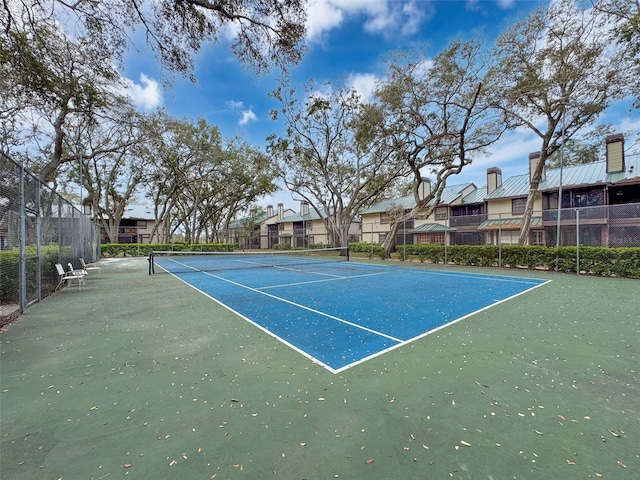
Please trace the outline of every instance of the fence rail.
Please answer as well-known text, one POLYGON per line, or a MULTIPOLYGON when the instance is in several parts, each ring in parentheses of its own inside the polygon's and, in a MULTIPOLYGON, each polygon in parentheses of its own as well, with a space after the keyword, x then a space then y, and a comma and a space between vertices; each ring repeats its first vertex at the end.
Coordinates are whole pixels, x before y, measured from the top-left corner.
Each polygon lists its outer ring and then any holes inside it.
POLYGON ((0 327, 21 314, 27 306, 42 299, 54 291, 58 281, 55 263, 79 265, 79 257, 90 263, 100 258, 100 228, 71 204, 29 172, 20 164, 5 155, 0 155, 0 327))

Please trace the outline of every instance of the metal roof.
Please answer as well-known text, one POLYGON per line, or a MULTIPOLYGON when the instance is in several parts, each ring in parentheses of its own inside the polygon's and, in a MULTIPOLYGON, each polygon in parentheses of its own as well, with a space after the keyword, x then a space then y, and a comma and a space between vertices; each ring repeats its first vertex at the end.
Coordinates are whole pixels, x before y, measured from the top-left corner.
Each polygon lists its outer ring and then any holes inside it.
POLYGON ((483 203, 487 196, 487 186, 483 185, 472 192, 463 197, 462 204, 466 204, 483 203))
MULTIPOLYGON (((625 172, 606 173, 606 161, 602 161, 579 165, 566 166, 562 168, 562 187, 572 188, 585 185, 612 184, 627 180, 632 180, 640 182, 640 156, 625 158, 625 172)), ((529 173, 510 177, 498 188, 487 197, 488 200, 500 198, 526 196, 530 190, 529 173)), ((560 187, 560 168, 546 169, 545 178, 539 185, 538 191, 555 190, 560 187)))
MULTIPOLYGON (((467 183, 465 184, 453 185, 449 187, 445 187, 441 196, 440 203, 442 205, 446 205, 450 204, 461 196, 464 190, 472 186, 475 192, 476 188, 474 183, 467 183)), ((429 203, 432 204, 432 202, 429 203)))
MULTIPOLYGON (((308 214, 302 215, 298 213, 294 213, 279 220, 273 223, 281 223, 302 222, 307 221, 320 220, 326 218, 326 214, 321 217, 314 209, 310 209, 308 214)), ((360 223, 360 219, 357 215, 352 221, 352 223, 360 223)))
POLYGON ((139 219, 152 220, 156 217, 154 217, 153 207, 147 205, 137 204, 133 204, 127 207, 126 206, 122 219, 139 219))
MULTIPOLYGON (((246 219, 247 218, 243 218, 230 223, 228 228, 242 228, 245 226, 243 223, 246 219)), ((258 225, 261 224, 269 218, 266 214, 264 214, 253 219, 253 221, 254 225, 258 225)))
POLYGON ((413 195, 409 195, 404 197, 393 199, 385 200, 376 204, 371 207, 362 211, 360 215, 368 214, 388 212, 394 208, 401 207, 399 208, 408 209, 415 207, 415 203, 413 195))
MULTIPOLYGON (((407 196, 395 199, 385 200, 361 212, 361 215, 387 212, 395 208, 399 207, 406 210, 415 207, 415 201, 412 194, 407 196)), ((467 183, 463 184, 455 185, 445 187, 442 193, 439 205, 448 205, 460 197, 463 191, 471 186, 475 188, 474 183, 467 183)), ((428 203, 433 206, 433 200, 428 203)))
POLYGON ((457 230, 452 227, 448 227, 444 225, 436 223, 428 223, 419 226, 410 231, 413 233, 422 233, 445 232, 453 232, 457 230))
POLYGON ((321 219, 321 218, 314 209, 310 209, 308 214, 302 215, 295 213, 291 215, 285 217, 275 222, 276 223, 282 223, 297 222, 317 220, 321 219))
MULTIPOLYGON (((522 218, 507 218, 503 219, 496 219, 486 220, 478 226, 478 230, 496 230, 500 229, 509 230, 519 230, 521 226, 522 222, 522 218)), ((542 217, 539 216, 535 217, 531 217, 531 221, 530 226, 534 228, 538 228, 542 227, 542 217)))

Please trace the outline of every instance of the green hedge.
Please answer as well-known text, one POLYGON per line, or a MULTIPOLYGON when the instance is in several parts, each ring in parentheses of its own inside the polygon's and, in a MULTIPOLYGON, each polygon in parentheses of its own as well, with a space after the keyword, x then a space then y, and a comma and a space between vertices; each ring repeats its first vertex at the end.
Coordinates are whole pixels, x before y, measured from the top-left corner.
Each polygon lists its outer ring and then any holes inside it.
POLYGON ((129 243, 121 244, 111 243, 111 244, 101 244, 101 256, 106 257, 139 256, 148 256, 151 251, 188 251, 211 252, 227 252, 234 251, 234 245, 229 243, 194 244, 182 243, 160 244, 145 244, 129 243))
POLYGON ((350 254, 356 254, 355 256, 371 258, 375 257, 384 259, 386 256, 380 244, 371 243, 363 242, 358 242, 356 243, 350 243, 349 246, 350 254))
MULTIPOLYGON (((5 304, 17 303, 19 301, 20 289, 19 249, 8 250, 0 251, 0 303, 5 304)), ((58 275, 54 265, 59 261, 60 247, 56 244, 52 244, 41 247, 41 276, 43 287, 43 295, 48 295, 47 286, 53 289, 57 283, 58 275)), ((36 246, 26 246, 26 290, 29 297, 31 292, 35 292, 37 287, 36 266, 36 246)))
MULTIPOLYGON (((447 263, 458 265, 493 267, 540 269, 556 270, 556 260, 558 271, 576 273, 576 247, 562 247, 526 246, 504 245, 501 249, 496 245, 453 245, 447 247, 447 263)), ((640 247, 617 248, 580 246, 579 252, 580 271, 590 275, 640 278, 640 247)), ((445 249, 443 245, 414 244, 415 245, 397 246, 394 258, 434 263, 445 263, 445 249)), ((371 249, 371 244, 351 244, 352 251, 362 251, 365 247, 371 249)))
MULTIPOLYGON (((556 270, 556 254, 559 272, 576 272, 576 247, 556 247, 503 245, 500 251, 497 245, 453 245, 447 247, 446 260, 448 264, 475 266, 538 269, 556 270)), ((580 250, 580 270, 591 275, 640 278, 640 247, 622 248, 592 247, 582 246, 580 250)), ((190 245, 186 243, 175 243, 171 244, 102 244, 102 257, 135 256, 147 256, 151 250, 162 251, 234 251, 234 245, 223 243, 190 245)), ((445 263, 445 250, 444 245, 414 244, 404 246, 400 245, 396 249, 395 258, 416 261, 435 263, 445 263)), ((378 258, 385 258, 381 245, 363 242, 349 244, 350 251, 355 257, 378 258)), ((323 243, 312 247, 324 247, 323 243)))
MULTIPOLYGON (((151 251, 188 251, 211 252, 230 252, 235 251, 236 245, 229 243, 193 244, 183 243, 159 244, 142 244, 132 243, 118 244, 101 244, 101 257, 148 256, 151 251)), ((289 244, 278 244, 273 246, 273 249, 280 250, 288 250, 295 249, 289 244)), ((308 248, 329 248, 330 244, 310 244, 308 248)))

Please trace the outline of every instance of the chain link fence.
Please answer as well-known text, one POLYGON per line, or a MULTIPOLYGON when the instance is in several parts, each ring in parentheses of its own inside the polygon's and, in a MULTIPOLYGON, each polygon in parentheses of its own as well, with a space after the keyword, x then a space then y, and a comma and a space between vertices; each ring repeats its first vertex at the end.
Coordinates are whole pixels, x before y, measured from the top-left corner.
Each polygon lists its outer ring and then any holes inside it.
MULTIPOLYGON (((560 209, 560 217, 558 221, 558 209, 552 209, 533 212, 528 244, 552 247, 559 246, 640 247, 640 203, 623 204, 560 209)), ((400 245, 422 243, 448 245, 517 245, 522 224, 522 214, 502 213, 456 216, 451 216, 435 220, 418 221, 408 220, 401 225, 397 233, 396 244, 400 245)), ((370 243, 383 243, 391 224, 365 221, 362 225, 362 241, 370 243)))
MULTIPOLYGON (((257 229, 249 232, 245 230, 231 229, 225 232, 219 232, 218 237, 229 243, 234 244, 237 248, 249 250, 254 249, 275 249, 286 250, 346 246, 344 245, 335 245, 331 237, 324 227, 307 227, 293 228, 284 230, 274 229, 264 233, 257 229)), ((360 241, 360 230, 357 224, 344 226, 343 228, 349 231, 347 238, 348 243, 360 241)))
POLYGON ((4 155, 0 155, 0 327, 22 313, 27 306, 53 293, 58 283, 58 274, 54 264, 59 263, 66 266, 70 261, 75 267, 80 267, 79 258, 84 258, 87 263, 98 260, 100 256, 100 228, 71 204, 40 181, 38 177, 26 171, 23 166, 4 155))

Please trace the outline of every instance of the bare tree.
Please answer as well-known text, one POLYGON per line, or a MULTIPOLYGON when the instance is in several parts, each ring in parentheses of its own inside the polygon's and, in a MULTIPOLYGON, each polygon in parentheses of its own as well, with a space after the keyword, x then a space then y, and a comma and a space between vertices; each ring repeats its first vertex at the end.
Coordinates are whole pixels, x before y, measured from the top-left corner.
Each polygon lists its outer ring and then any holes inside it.
POLYGON ((324 221, 331 243, 335 247, 346 246, 348 242, 349 228, 358 212, 380 197, 388 186, 406 172, 401 164, 396 163, 386 155, 385 144, 364 132, 374 111, 363 104, 358 94, 354 90, 347 88, 334 89, 332 84, 323 85, 325 92, 321 94, 315 82, 311 81, 305 87, 304 93, 300 96, 285 83, 271 95, 281 103, 281 110, 272 112, 273 118, 283 117, 287 126, 286 134, 282 137, 270 135, 268 151, 278 162, 280 175, 286 187, 306 201, 324 221), (364 141, 363 135, 370 141, 364 141))
POLYGON ((613 101, 622 97, 625 93, 621 55, 611 49, 599 19, 594 10, 582 10, 571 0, 559 0, 546 9, 538 9, 499 37, 495 53, 498 64, 494 78, 500 79, 493 94, 497 106, 515 122, 531 129, 541 140, 539 161, 532 175, 519 238, 519 244, 528 244, 530 239, 530 226, 537 192, 547 160, 559 148, 563 141, 568 141, 585 126, 592 124, 613 101))
POLYGON ((486 148, 499 139, 505 127, 502 117, 489 107, 486 100, 485 77, 487 66, 487 59, 479 42, 473 41, 467 43, 455 41, 430 62, 422 52, 413 52, 399 55, 389 64, 386 82, 377 88, 376 95, 380 112, 378 134, 387 143, 393 161, 402 163, 410 170, 415 204, 414 208, 397 217, 383 243, 383 248, 388 255, 393 251, 399 226, 407 219, 413 217, 419 210, 428 216, 437 205, 450 177, 459 173, 477 157, 484 153, 486 148), (423 180, 426 175, 435 175, 430 193, 424 197, 419 194, 423 180))
MULTIPOLYGON (((600 150, 604 148, 606 137, 615 133, 618 133, 611 124, 602 124, 596 126, 592 129, 579 134, 564 142, 562 153, 562 157, 559 155, 560 151, 556 150, 552 155, 548 157, 548 166, 552 168, 558 168, 562 162, 562 166, 586 164, 601 160, 600 150)), ((630 133, 625 133, 626 138, 630 133)))

